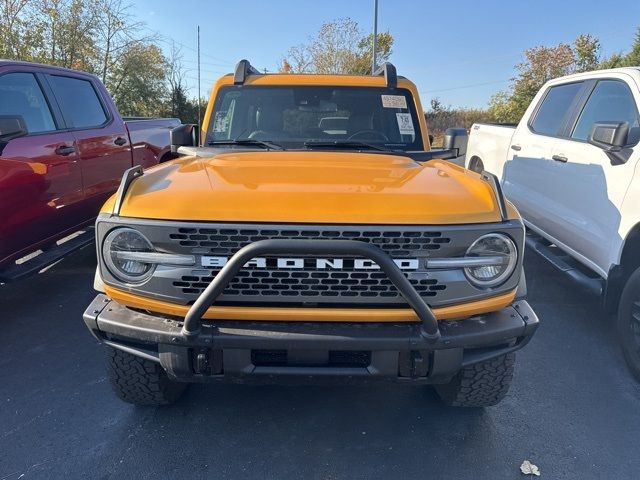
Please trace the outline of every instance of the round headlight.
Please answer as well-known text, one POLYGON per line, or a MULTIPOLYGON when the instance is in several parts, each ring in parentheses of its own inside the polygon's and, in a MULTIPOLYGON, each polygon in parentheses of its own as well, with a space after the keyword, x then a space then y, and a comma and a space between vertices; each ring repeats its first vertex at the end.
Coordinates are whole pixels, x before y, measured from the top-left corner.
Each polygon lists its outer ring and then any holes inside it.
POLYGON ((142 283, 152 275, 155 265, 137 260, 128 254, 135 252, 154 252, 152 244, 139 232, 131 228, 119 228, 110 232, 106 237, 103 244, 102 255, 107 267, 111 273, 119 280, 126 283, 142 283))
POLYGON ((508 279, 515 269, 517 262, 517 250, 513 241, 505 235, 496 233, 492 233, 483 236, 477 239, 467 251, 466 257, 478 257, 479 261, 477 266, 465 267, 465 273, 470 282, 476 286, 483 288, 493 287, 502 283, 508 279))

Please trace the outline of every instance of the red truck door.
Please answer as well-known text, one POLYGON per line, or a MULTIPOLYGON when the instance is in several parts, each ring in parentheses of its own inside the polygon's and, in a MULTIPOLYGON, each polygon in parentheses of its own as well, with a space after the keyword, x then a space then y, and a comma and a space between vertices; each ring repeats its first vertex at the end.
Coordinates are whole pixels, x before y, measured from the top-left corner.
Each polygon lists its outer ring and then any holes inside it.
POLYGON ((48 102, 45 93, 49 91, 42 74, 31 71, 0 69, 0 115, 19 115, 23 117, 28 131, 26 136, 12 139, 5 146, 0 156, 0 260, 17 257, 45 243, 50 238, 81 223, 81 208, 83 198, 81 169, 77 157, 75 141, 72 133, 61 130, 61 118, 55 104, 48 102))
POLYGON ((85 195, 84 214, 87 219, 95 217, 103 203, 117 188, 124 171, 132 166, 132 157, 129 136, 124 123, 113 104, 101 85, 91 77, 75 76, 64 74, 48 74, 47 78, 60 107, 66 124, 75 138, 79 158, 82 170, 84 195, 85 195))

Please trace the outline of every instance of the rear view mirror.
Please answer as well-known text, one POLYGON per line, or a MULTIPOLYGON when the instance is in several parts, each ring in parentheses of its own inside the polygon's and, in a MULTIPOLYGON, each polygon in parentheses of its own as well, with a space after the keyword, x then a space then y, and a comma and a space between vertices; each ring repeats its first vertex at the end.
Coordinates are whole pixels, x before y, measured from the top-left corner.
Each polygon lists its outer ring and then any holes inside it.
POLYGON ((171 153, 177 153, 178 148, 182 146, 189 146, 193 147, 199 145, 199 132, 198 125, 194 124, 183 124, 171 130, 170 135, 171 153))
POLYGON ((20 136, 26 135, 28 131, 23 117, 19 115, 0 115, 0 140, 6 140, 20 136))
POLYGON ((445 132, 443 143, 443 148, 446 150, 457 149, 457 155, 458 157, 466 155, 468 139, 468 135, 466 129, 462 128, 448 128, 445 132))

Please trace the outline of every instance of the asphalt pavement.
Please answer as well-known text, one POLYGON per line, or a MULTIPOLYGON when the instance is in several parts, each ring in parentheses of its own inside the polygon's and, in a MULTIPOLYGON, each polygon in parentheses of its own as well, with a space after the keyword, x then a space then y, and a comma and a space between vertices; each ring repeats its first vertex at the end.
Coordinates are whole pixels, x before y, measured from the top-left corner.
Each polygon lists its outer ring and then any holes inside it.
POLYGON ((381 386, 289 386, 193 385, 177 405, 164 408, 141 408, 122 403, 111 393, 104 369, 102 348, 86 329, 80 316, 94 295, 92 284, 95 262, 91 246, 74 254, 38 277, 0 287, 0 480, 43 479, 211 478, 310 479, 521 479, 520 464, 527 459, 539 467, 545 479, 640 479, 640 387, 627 371, 612 330, 612 318, 601 313, 597 302, 529 252, 526 261, 530 301, 541 320, 541 326, 530 344, 518 354, 514 383, 507 398, 498 406, 481 410, 450 409, 441 405, 431 387, 381 386))

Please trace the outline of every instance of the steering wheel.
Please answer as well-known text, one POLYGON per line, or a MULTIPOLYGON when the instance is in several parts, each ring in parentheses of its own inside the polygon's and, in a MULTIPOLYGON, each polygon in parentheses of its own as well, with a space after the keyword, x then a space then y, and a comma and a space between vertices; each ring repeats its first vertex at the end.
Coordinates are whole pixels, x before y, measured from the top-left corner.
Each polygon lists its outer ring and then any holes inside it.
POLYGON ((354 140, 360 137, 365 137, 361 140, 381 140, 385 142, 389 142, 389 138, 383 133, 377 130, 365 129, 367 130, 361 130, 355 133, 348 137, 348 140, 354 140))

